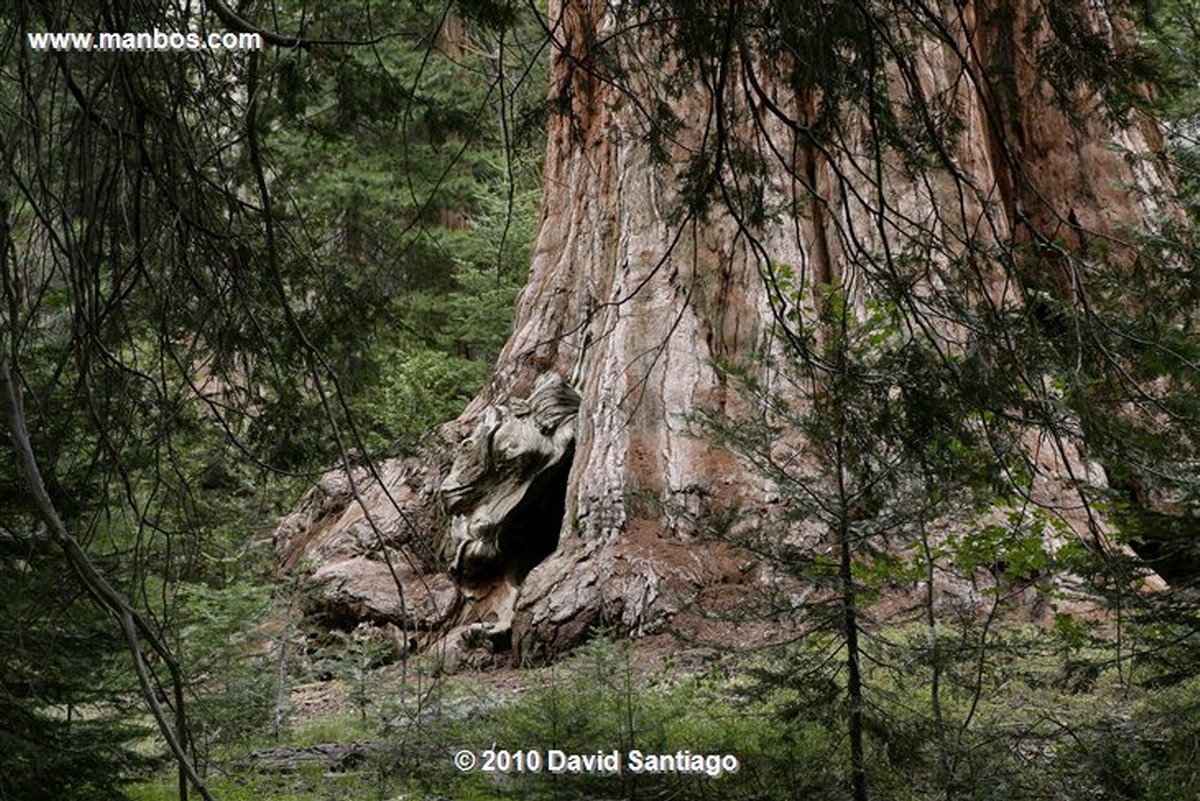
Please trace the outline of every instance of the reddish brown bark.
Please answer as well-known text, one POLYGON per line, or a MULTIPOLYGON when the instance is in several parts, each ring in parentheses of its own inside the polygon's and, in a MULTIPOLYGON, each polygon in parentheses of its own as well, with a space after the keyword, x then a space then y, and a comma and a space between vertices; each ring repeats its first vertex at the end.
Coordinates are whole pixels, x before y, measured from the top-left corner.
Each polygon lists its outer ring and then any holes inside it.
MULTIPOLYGON (((803 282, 842 280, 860 301, 874 254, 886 253, 933 293, 948 280, 959 255, 978 272, 978 292, 997 304, 1021 303, 1022 280, 977 255, 1039 242, 1082 254, 1092 239, 1120 242, 1122 229, 1160 213, 1145 191, 1162 185, 1154 123, 1136 114, 1115 123, 1085 87, 1064 100, 1044 81, 1039 65, 1049 33, 1030 0, 946 6, 939 39, 926 26, 897 24, 890 33, 912 50, 911 61, 890 66, 880 90, 895 98, 944 102, 962 121, 957 137, 940 143, 944 162, 920 173, 876 140, 869 111, 847 106, 837 148, 805 132, 822 101, 821 87, 798 87, 786 78, 787 65, 730 59, 721 91, 663 92, 663 75, 644 71, 635 55, 667 46, 633 25, 618 35, 606 3, 558 0, 548 10, 555 39, 542 218, 527 286, 519 298, 515 327, 486 389, 446 431, 450 439, 465 436, 492 403, 528 394, 539 374, 554 371, 579 391, 581 402, 558 548, 526 577, 518 593, 509 587, 474 607, 478 614, 492 614, 515 599, 516 640, 527 647, 565 647, 601 623, 632 633, 654 633, 697 601, 731 598, 724 588, 742 581, 742 559, 728 549, 697 542, 707 514, 729 507, 764 521, 774 514, 775 493, 762 476, 691 432, 687 416, 705 407, 733 417, 745 412, 719 366, 722 362, 764 362, 762 355, 775 349, 780 319, 763 280, 773 265, 788 264, 803 282), (692 155, 711 145, 711 132, 721 121, 762 156, 764 196, 781 213, 749 226, 726 195, 703 217, 681 210, 682 170, 692 155), (675 163, 654 160, 647 136, 646 103, 666 97, 684 126, 665 141, 675 163), (600 41, 627 71, 618 80, 607 74, 595 48, 600 41), (939 249, 920 250, 931 227, 944 235, 939 249), (1065 101, 1082 123, 1059 108, 1065 101)), ((1035 432, 1029 445, 1043 473, 1035 489, 1083 534, 1088 524, 1063 498, 1064 481, 1096 473, 1070 442, 1049 457, 1035 432)), ((1104 11, 1079 3, 1099 32, 1113 29, 1104 11)), ((1056 263, 1058 290, 1069 298, 1072 279, 1065 263, 1056 263)), ((413 502, 431 503, 440 475, 431 476, 413 502)), ((941 332, 951 347, 960 346, 960 331, 941 332)))

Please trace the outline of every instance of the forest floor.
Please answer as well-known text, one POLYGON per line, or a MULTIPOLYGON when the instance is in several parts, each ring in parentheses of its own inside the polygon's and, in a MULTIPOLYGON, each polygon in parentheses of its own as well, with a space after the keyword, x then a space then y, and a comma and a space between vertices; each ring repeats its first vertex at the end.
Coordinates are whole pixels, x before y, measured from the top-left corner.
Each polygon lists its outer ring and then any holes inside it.
MULTIPOLYGON (((511 741, 501 741, 506 724, 498 725, 493 715, 499 710, 544 704, 547 689, 559 688, 577 700, 587 695, 587 677, 578 674, 602 672, 606 680, 641 688, 687 675, 700 676, 712 669, 717 655, 709 649, 683 647, 669 634, 615 643, 606 640, 597 654, 567 665, 515 666, 509 654, 495 655, 490 664, 446 672, 440 659, 430 654, 367 667, 353 665, 354 655, 327 648, 288 676, 286 709, 275 730, 214 745, 206 760, 209 788, 218 801, 277 799, 284 801, 344 801, 348 798, 376 798, 382 801, 438 801, 449 798, 507 798, 514 789, 502 775, 480 787, 453 782, 454 756, 465 747, 477 752, 489 746, 513 752, 535 746, 513 730, 511 741), (484 723, 476 732, 473 720, 484 723), (418 775, 427 767, 429 776, 418 775)), ((174 773, 168 771, 129 790, 132 801, 166 801, 178 798, 174 773)))
MULTIPOLYGON (((378 653, 346 637, 311 632, 315 646, 296 652, 284 675, 287 689, 259 711, 260 724, 237 735, 213 729, 203 762, 212 796, 219 801, 440 801, 455 800, 669 798, 739 799, 845 797, 848 765, 840 658, 845 652, 832 635, 816 633, 766 653, 695 647, 666 634, 627 641, 598 636, 552 664, 517 667, 507 654, 467 659, 458 670, 446 671, 447 660, 431 654, 379 661, 378 653), (627 771, 634 748, 652 754, 687 753, 735 757, 739 768, 731 772, 647 775, 627 771), (552 750, 589 757, 617 752, 625 761, 616 772, 546 770, 552 750)), ((870 706, 867 752, 876 797, 899 801, 945 798, 946 786, 988 787, 978 800, 1104 798, 1115 777, 1135 790, 1122 798, 1162 799, 1177 786, 1197 788, 1195 732, 1200 730, 1200 679, 1166 684, 1154 668, 1115 657, 1122 644, 1083 627, 1042 628, 1025 623, 953 632, 910 626, 867 631, 872 658, 861 664, 870 706)), ((128 789, 131 801, 171 801, 178 798, 173 772, 163 772, 128 789)), ((277 687, 280 674, 264 664, 261 687, 277 687)))

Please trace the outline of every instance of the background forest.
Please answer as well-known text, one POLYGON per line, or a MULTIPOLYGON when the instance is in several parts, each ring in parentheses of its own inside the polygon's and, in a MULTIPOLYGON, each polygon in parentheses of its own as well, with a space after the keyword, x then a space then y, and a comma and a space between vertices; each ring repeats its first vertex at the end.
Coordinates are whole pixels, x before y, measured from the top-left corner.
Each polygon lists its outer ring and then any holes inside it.
MULTIPOLYGON (((427 433, 456 416, 484 385, 509 333, 538 227, 548 118, 547 71, 557 28, 542 5, 484 2, 263 3, 13 2, 0 10, 0 396, 11 446, 0 453, 0 799, 225 798, 735 798, 1156 799, 1200 793, 1200 647, 1195 518, 1147 512, 1119 493, 1105 500, 1127 552, 1063 549, 1049 562, 1034 537, 1012 541, 1002 524, 946 546, 961 569, 1018 577, 1067 571, 1082 578, 1107 614, 1056 617, 1048 628, 936 619, 870 632, 860 661, 853 610, 933 563, 928 540, 912 564, 866 549, 853 563, 791 563, 758 534, 731 544, 783 565, 792 579, 834 591, 827 613, 778 650, 718 653, 699 666, 601 634, 566 660, 493 682, 445 674, 444 665, 311 616, 303 586, 277 573, 269 538, 277 522, 327 470, 420 453, 427 433), (616 748, 737 754, 743 770, 726 777, 583 777, 460 775, 449 759, 456 748, 502 747, 586 751, 616 748), (179 30, 259 26, 270 35, 262 52, 41 53, 28 47, 27 32, 179 30), (1151 566, 1173 587, 1148 597, 1129 578, 1151 566), (338 701, 325 713, 302 701, 328 684, 338 701)), ((1157 432, 1099 413, 1083 422, 1137 465, 1157 464, 1180 507, 1196 503, 1198 224, 1200 177, 1200 7, 1185 1, 1130 4, 1141 38, 1124 61, 1084 35, 1054 64, 1063 80, 1103 83, 1115 114, 1149 111, 1162 120, 1177 186, 1164 188, 1183 214, 1156 228, 1164 269, 1137 284, 1133 305, 1098 311, 1130 322, 1127 353, 1138 380, 1165 376, 1174 388, 1157 432)), ((962 470, 984 446, 950 427, 949 381, 936 367, 891 351, 892 311, 881 305, 818 353, 831 365, 879 358, 927 399, 924 433, 892 418, 850 367, 837 373, 838 422, 865 452, 895 454, 920 477, 895 491, 889 526, 933 517, 977 500, 994 475, 962 470)), ((695 429, 770 473, 774 429, 731 426, 698 410, 695 429)), ((1051 331, 1066 312, 1043 298, 1030 363, 1083 360, 1088 352, 1051 331)), ((798 19, 854 49, 864 3, 823 3, 827 15, 798 19)), ((778 407, 779 416, 828 448, 839 475, 851 474, 827 418, 778 407)), ((681 213, 703 215, 712 186, 698 163, 680 194, 681 213)), ((795 612, 784 597, 746 606, 774 626, 795 612)), ((728 365, 746 397, 777 405, 770 391, 728 365)), ((646 137, 669 136, 675 121, 651 108, 646 137)), ((824 310, 835 320, 847 302, 828 286, 824 310)), ((671 4, 673 13, 707 19, 707 4, 671 4)), ((825 63, 831 93, 853 77, 825 63)), ((826 500, 799 492, 788 501, 800 511, 826 500)), ((677 41, 683 60, 712 43, 677 41)), ((784 269, 772 291, 798 292, 784 269)))
MULTIPOLYGON (((310 36, 359 42, 247 53, 44 54, 30 50, 24 32, 45 30, 126 31, 185 28, 197 10, 166 3, 18 4, 3 9, 3 177, 1 181, 5 347, 48 497, 82 550, 185 667, 189 692, 204 695, 192 721, 198 736, 238 737, 264 728, 275 690, 257 680, 269 643, 254 633, 278 598, 266 534, 302 491, 343 455, 409 453, 427 430, 454 416, 480 385, 506 334, 536 223, 545 47, 529 22, 457 16, 461 11, 399 3, 368 6, 278 5, 271 24, 310 36)), ((150 733, 119 627, 73 574, 31 501, 13 450, 6 449, 0 490, 4 595, 0 673, 0 798, 112 798, 150 755, 135 745, 150 733)))

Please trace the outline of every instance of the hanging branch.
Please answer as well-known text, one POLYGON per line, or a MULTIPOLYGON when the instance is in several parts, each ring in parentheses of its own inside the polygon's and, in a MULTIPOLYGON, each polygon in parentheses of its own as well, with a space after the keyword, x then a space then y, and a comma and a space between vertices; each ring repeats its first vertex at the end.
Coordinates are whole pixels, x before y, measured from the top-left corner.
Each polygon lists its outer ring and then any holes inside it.
POLYGON ((187 731, 184 710, 184 680, 179 664, 165 644, 126 598, 109 583, 66 527, 47 491, 32 448, 23 409, 7 356, 0 351, 0 405, 22 476, 45 526, 62 549, 68 563, 96 603, 118 621, 131 656, 141 693, 180 768, 180 799, 186 801, 188 781, 205 801, 214 801, 186 752, 187 731), (175 701, 175 724, 158 699, 142 645, 143 640, 168 668, 175 701))
POLYGON ((222 0, 206 0, 206 4, 218 19, 231 30, 258 35, 265 43, 284 48, 298 48, 305 49, 321 46, 369 46, 377 44, 396 34, 383 34, 366 40, 340 39, 316 39, 298 36, 287 36, 256 25, 240 16, 222 0))

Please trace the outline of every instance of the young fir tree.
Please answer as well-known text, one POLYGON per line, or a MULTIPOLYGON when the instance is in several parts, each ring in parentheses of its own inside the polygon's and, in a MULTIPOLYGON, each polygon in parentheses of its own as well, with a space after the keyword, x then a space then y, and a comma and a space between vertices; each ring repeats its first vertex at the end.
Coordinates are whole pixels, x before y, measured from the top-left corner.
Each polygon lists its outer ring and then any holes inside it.
POLYGON ((710 409, 693 418, 700 436, 708 437, 747 460, 780 498, 771 520, 740 520, 717 535, 751 557, 755 570, 771 574, 762 594, 735 612, 739 625, 766 618, 784 624, 768 657, 750 671, 759 679, 753 695, 794 694, 794 713, 810 721, 814 710, 842 710, 823 719, 846 734, 849 785, 854 799, 870 798, 868 774, 883 782, 904 781, 881 756, 897 748, 905 736, 890 724, 890 689, 906 669, 885 667, 899 651, 889 638, 915 626, 925 629, 917 641, 926 643, 903 658, 921 660, 931 679, 923 708, 929 737, 908 756, 914 762, 926 757, 946 789, 958 786, 956 754, 966 723, 943 709, 944 694, 982 693, 978 681, 954 684, 946 679, 949 664, 979 657, 987 645, 986 628, 1013 591, 1050 564, 1036 513, 1012 515, 1002 524, 986 524, 994 509, 1010 505, 1019 488, 1005 485, 1005 474, 1025 474, 1018 427, 997 420, 993 407, 978 405, 981 397, 1000 402, 1004 393, 982 382, 970 358, 948 358, 906 323, 901 309, 886 300, 868 301, 866 313, 854 309, 841 286, 798 287, 790 266, 778 265, 780 301, 819 309, 811 325, 799 323, 769 363, 769 381, 757 378, 762 369, 726 365, 745 410, 736 420, 710 409), (973 581, 980 570, 988 575, 984 606, 954 618, 947 584, 973 581), (978 649, 963 647, 968 632, 984 631, 978 649), (960 627, 965 638, 956 647, 946 633, 960 627))

